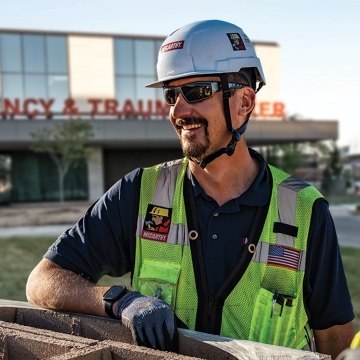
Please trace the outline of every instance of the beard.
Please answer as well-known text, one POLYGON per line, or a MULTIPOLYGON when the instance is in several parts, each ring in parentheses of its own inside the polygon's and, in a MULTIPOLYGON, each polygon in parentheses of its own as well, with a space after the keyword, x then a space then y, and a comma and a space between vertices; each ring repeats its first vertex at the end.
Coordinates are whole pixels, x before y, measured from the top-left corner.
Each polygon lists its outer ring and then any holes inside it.
POLYGON ((189 117, 189 118, 178 119, 176 123, 179 136, 180 142, 184 156, 190 159, 196 159, 200 161, 204 158, 207 151, 210 145, 210 141, 208 132, 207 127, 207 121, 202 118, 189 117), (199 134, 195 134, 190 132, 183 133, 180 125, 190 125, 193 124, 202 124, 204 131, 204 136, 199 137, 199 134))

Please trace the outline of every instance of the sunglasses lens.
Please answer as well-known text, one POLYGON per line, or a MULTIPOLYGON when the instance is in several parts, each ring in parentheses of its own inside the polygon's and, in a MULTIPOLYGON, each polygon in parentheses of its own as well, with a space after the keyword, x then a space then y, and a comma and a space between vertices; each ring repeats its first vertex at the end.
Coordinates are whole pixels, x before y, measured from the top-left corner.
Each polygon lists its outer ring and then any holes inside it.
POLYGON ((166 103, 170 105, 174 105, 176 101, 176 89, 174 88, 163 88, 163 92, 166 103))
POLYGON ((184 96, 188 102, 196 102, 212 96, 212 89, 211 84, 197 84, 191 85, 193 84, 183 85, 182 90, 184 96))
POLYGON ((179 87, 164 87, 163 90, 165 100, 169 105, 173 105, 176 103, 176 99, 181 89, 181 92, 187 102, 191 103, 203 100, 212 96, 213 96, 213 90, 212 83, 190 83, 179 87))

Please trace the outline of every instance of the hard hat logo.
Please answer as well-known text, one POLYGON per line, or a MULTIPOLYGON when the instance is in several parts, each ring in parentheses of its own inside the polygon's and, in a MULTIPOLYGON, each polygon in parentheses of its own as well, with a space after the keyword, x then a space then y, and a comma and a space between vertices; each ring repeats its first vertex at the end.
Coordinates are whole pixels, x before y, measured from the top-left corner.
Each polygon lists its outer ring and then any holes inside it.
POLYGON ((160 51, 161 53, 174 50, 182 49, 184 45, 184 41, 175 41, 177 42, 172 42, 161 46, 160 51))
POLYGON ((245 50, 246 50, 245 44, 244 43, 239 33, 229 33, 227 34, 228 36, 234 51, 245 50))
POLYGON ((149 213, 153 215, 156 215, 165 217, 169 217, 169 209, 165 208, 161 208, 161 207, 154 206, 152 210, 149 213))

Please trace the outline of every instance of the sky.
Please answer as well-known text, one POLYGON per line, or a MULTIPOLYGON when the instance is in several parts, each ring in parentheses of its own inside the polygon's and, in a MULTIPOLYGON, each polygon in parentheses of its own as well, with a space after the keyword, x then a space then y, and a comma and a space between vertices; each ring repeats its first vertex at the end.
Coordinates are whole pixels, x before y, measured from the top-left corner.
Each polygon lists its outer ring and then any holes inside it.
POLYGON ((34 0, 0 0, 0 28, 5 29, 47 30, 119 34, 134 34, 166 36, 179 27, 190 22, 207 19, 218 19, 234 23, 242 28, 252 41, 271 41, 279 44, 281 53, 281 99, 286 105, 288 115, 296 115, 300 118, 322 120, 339 120, 339 146, 350 146, 351 152, 360 153, 360 112, 358 108, 360 101, 360 0, 304 0, 300 1, 278 0, 254 0, 250 1, 236 0, 185 0, 181 1, 147 0, 60 0, 56 1, 34 0))

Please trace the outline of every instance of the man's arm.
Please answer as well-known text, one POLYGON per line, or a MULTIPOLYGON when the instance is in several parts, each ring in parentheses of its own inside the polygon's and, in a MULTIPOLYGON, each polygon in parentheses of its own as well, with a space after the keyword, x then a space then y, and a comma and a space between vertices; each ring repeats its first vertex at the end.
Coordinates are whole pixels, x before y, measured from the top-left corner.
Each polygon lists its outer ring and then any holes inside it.
POLYGON ((332 355, 332 359, 335 359, 340 352, 345 349, 349 347, 352 339, 354 335, 353 322, 349 322, 343 325, 336 325, 324 330, 314 330, 314 334, 316 345, 316 350, 321 353, 332 355))
POLYGON ((106 316, 102 296, 108 288, 106 287, 97 286, 91 282, 86 280, 73 272, 62 268, 50 260, 42 259, 29 276, 26 288, 26 293, 28 301, 39 306, 52 309, 60 309, 66 311, 84 313, 100 316, 106 316))
MULTIPOLYGON (((42 307, 53 309, 60 309, 65 311, 83 313, 100 316, 106 316, 103 297, 108 288, 95 285, 73 272, 62 268, 50 260, 42 259, 30 274, 26 288, 26 293, 28 301, 42 307)), ((131 332, 135 342, 139 345, 164 350, 177 351, 177 330, 174 312, 166 303, 159 299, 144 296, 137 292, 130 291, 113 304, 113 313, 131 332)))

